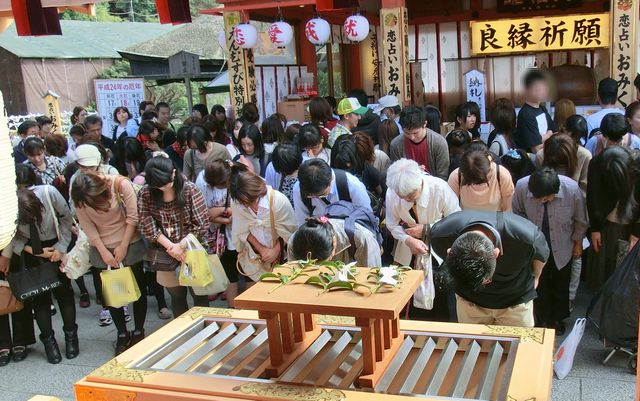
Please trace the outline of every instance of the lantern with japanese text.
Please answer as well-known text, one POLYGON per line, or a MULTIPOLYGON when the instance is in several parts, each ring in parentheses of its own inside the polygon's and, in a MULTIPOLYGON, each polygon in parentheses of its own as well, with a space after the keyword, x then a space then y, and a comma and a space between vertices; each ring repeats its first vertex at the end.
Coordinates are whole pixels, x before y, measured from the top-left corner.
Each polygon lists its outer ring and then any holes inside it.
POLYGON ((220 31, 218 35, 218 43, 220 47, 224 50, 226 50, 226 32, 224 31, 220 31))
POLYGON ((238 25, 234 28, 233 35, 235 43, 241 48, 247 49, 255 47, 257 43, 258 36, 257 29, 252 25, 248 23, 244 23, 238 25))
POLYGON ((293 28, 287 23, 283 21, 278 21, 271 24, 268 31, 268 35, 270 40, 276 47, 281 48, 285 47, 290 44, 293 38, 293 28))
POLYGON ((368 36, 369 30, 369 24, 368 20, 364 17, 360 15, 353 15, 346 19, 343 25, 343 29, 347 39, 354 42, 359 42, 364 40, 368 36))
POLYGON ((305 28, 305 34, 307 38, 312 44, 317 45, 322 45, 328 42, 331 36, 331 28, 329 23, 325 20, 321 18, 317 17, 310 20, 306 23, 305 28))

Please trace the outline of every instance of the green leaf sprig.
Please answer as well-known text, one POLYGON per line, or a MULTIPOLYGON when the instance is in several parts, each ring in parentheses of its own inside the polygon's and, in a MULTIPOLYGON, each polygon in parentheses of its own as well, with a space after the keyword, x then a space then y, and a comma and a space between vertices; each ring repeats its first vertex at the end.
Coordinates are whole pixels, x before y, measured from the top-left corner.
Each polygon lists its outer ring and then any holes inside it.
POLYGON ((361 287, 369 288, 369 286, 356 282, 356 276, 358 272, 354 262, 346 265, 341 261, 327 261, 320 264, 328 270, 320 273, 316 276, 309 277, 304 283, 322 287, 321 294, 337 289, 344 289, 354 291, 361 287))
POLYGON ((407 271, 412 270, 409 266, 401 266, 393 265, 388 267, 379 267, 370 269, 367 280, 375 283, 375 286, 371 292, 376 293, 382 288, 390 288, 388 287, 397 288, 402 283, 407 271))
POLYGON ((318 269, 318 265, 316 265, 317 260, 313 259, 306 259, 308 260, 294 261, 275 266, 272 272, 262 274, 259 279, 261 281, 271 281, 275 280, 279 281, 279 284, 267 293, 271 293, 285 285, 290 284, 298 278, 308 276, 307 272, 318 269), (281 269, 285 268, 289 269, 289 274, 285 274, 278 271, 276 273, 276 269, 281 269))

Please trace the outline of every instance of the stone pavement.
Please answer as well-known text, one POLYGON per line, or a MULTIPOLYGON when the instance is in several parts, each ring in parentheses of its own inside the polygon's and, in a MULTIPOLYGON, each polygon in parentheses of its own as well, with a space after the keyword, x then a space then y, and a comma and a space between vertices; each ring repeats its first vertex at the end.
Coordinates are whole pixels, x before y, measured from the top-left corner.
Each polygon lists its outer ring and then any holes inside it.
MULTIPOLYGON (((92 306, 87 309, 77 309, 81 352, 75 360, 65 360, 57 365, 51 365, 46 362, 43 346, 39 343, 32 347, 32 352, 26 360, 20 363, 11 363, 0 370, 0 401, 25 401, 35 394, 45 394, 59 397, 64 401, 74 400, 73 384, 81 378, 113 357, 113 348, 116 334, 114 326, 102 327, 97 326, 97 314, 99 310, 92 297, 92 306)), ((588 325, 569 376, 561 381, 554 378, 552 398, 555 401, 625 401, 634 399, 636 376, 630 373, 627 367, 627 358, 621 355, 615 356, 605 367, 600 363, 607 354, 592 325, 588 325)), ((147 316, 146 332, 150 334, 165 323, 157 317, 155 298, 149 297, 149 312, 147 316)), ((578 305, 573 314, 571 324, 576 317, 584 316, 590 297, 585 291, 580 291, 578 305)), ((57 329, 57 337, 64 356, 64 347, 59 314, 54 317, 54 325, 57 329)), ((90 278, 87 283, 90 290, 92 286, 90 278)), ((222 302, 216 302, 216 306, 223 306, 222 302)), ((557 346, 562 341, 558 337, 557 346)), ((567 333, 571 330, 568 325, 567 333)))

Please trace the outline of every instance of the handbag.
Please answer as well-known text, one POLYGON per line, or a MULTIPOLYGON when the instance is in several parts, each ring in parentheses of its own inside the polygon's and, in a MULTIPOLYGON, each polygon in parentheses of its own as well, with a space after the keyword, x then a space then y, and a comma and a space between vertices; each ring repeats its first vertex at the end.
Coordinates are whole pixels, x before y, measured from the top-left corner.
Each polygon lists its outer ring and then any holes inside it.
POLYGON ((270 188, 269 192, 270 224, 274 248, 279 241, 280 243, 281 254, 274 263, 267 263, 262 261, 260 255, 256 253, 249 243, 238 255, 238 259, 236 265, 238 272, 242 275, 248 277, 255 282, 259 281, 261 275, 272 271, 274 265, 280 263, 284 258, 284 254, 285 250, 284 243, 281 238, 278 238, 276 233, 273 203, 273 194, 274 190, 270 188))
POLYGON ((207 255, 207 257, 213 280, 211 283, 204 287, 192 287, 193 291, 196 295, 208 295, 221 293, 227 290, 230 283, 218 255, 216 254, 207 255))
MULTIPOLYGON (((145 252, 145 248, 142 239, 137 241, 129 244, 126 255, 122 262, 123 265, 130 266, 138 263, 143 260, 143 256, 145 252)), ((105 269, 107 268, 107 264, 103 260, 101 255, 97 248, 91 245, 89 254, 90 260, 91 265, 96 268, 105 269)), ((107 248, 108 251, 112 253, 114 249, 107 248)))
POLYGON ((189 234, 185 239, 187 247, 185 255, 185 261, 181 263, 178 280, 181 286, 191 286, 205 287, 213 281, 213 278, 207 257, 207 253, 205 249, 193 234, 189 234))
POLYGON ((0 315, 5 315, 20 311, 24 307, 23 303, 17 300, 9 286, 8 282, 4 280, 0 280, 0 315))
POLYGON ((23 301, 48 292, 63 285, 58 276, 59 269, 57 264, 52 262, 46 262, 34 267, 26 268, 24 252, 21 255, 21 266, 19 270, 12 272, 8 275, 7 280, 13 293, 18 300, 23 301))
POLYGON ((63 257, 64 263, 62 270, 68 278, 74 280, 79 278, 88 272, 91 268, 90 253, 90 244, 86 235, 77 222, 73 221, 78 229, 78 234, 76 242, 73 248, 63 257))
POLYGON ((143 257, 144 261, 148 262, 148 269, 151 271, 175 271, 179 265, 179 261, 172 257, 168 253, 164 248, 156 247, 150 247, 145 250, 143 257))
POLYGON ((573 362, 576 352, 578 346, 584 333, 586 322, 586 318, 580 318, 582 319, 577 319, 572 330, 559 347, 554 356, 554 370, 558 379, 564 379, 568 374, 573 366, 573 362))
POLYGON ((114 269, 110 266, 105 270, 100 273, 102 284, 102 289, 106 304, 111 307, 118 308, 140 299, 141 293, 134 275, 130 267, 124 267, 121 263, 119 268, 114 269))

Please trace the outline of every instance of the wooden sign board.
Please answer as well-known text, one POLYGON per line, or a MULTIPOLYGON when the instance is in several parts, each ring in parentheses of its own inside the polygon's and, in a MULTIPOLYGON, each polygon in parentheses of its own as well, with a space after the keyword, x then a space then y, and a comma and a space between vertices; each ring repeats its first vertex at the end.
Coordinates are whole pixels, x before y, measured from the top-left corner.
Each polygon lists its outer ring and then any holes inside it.
POLYGON ((638 21, 638 14, 639 0, 613 0, 611 6, 612 35, 611 62, 611 78, 618 80, 618 105, 624 108, 636 99, 636 95, 633 82, 637 74, 637 57, 636 28, 638 21))
POLYGON ((184 78, 188 77, 191 78, 199 76, 201 71, 199 59, 199 55, 185 51, 181 51, 169 57, 169 65, 170 77, 175 78, 184 78))

